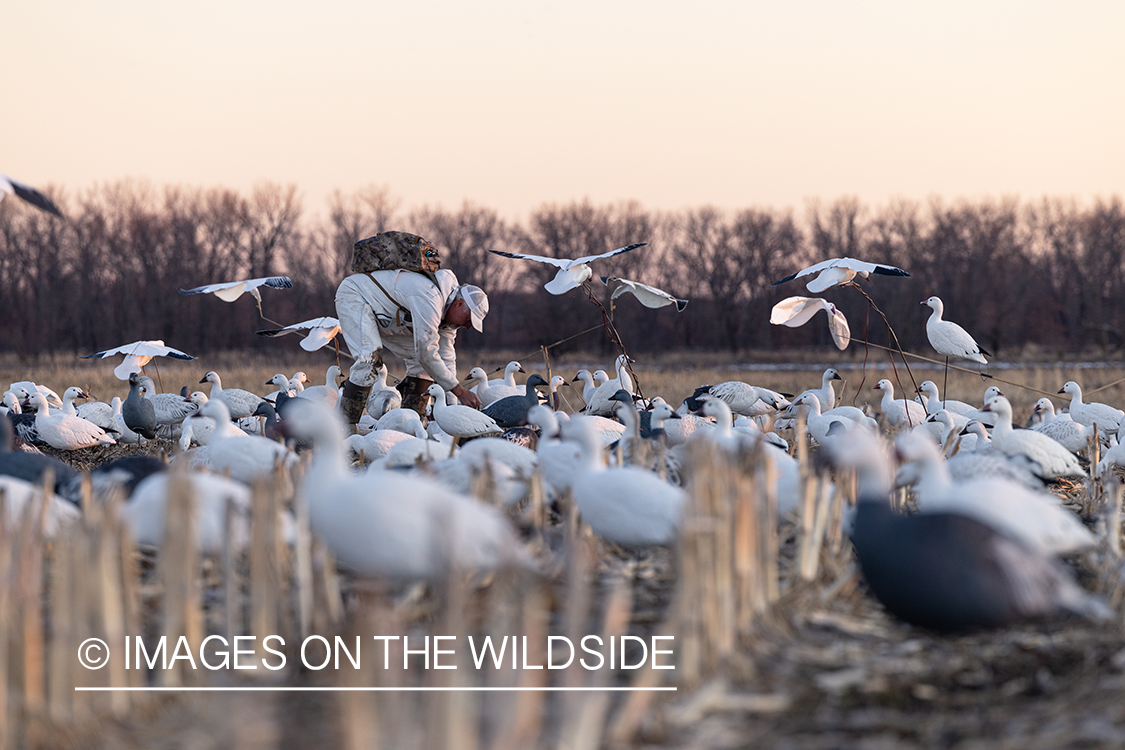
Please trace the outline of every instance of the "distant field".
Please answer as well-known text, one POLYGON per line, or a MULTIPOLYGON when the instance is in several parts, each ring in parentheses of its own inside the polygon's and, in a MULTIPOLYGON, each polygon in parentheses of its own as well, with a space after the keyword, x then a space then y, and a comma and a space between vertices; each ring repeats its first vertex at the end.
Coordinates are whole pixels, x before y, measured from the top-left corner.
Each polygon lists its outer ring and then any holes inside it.
MULTIPOLYGON (((885 353, 872 350, 866 366, 850 350, 845 358, 831 350, 794 352, 794 362, 778 362, 786 353, 770 352, 768 362, 738 360, 725 353, 678 352, 659 358, 641 356, 634 366, 641 391, 647 396, 659 395, 676 405, 698 386, 736 379, 791 394, 818 385, 824 367, 835 366, 844 378, 841 401, 846 404, 877 404, 882 395, 871 387, 884 376, 896 383, 896 395, 901 395, 898 382, 913 390, 907 370, 897 362, 897 378, 885 353)), ((287 350, 275 354, 228 352, 203 356, 192 362, 161 359, 145 368, 163 392, 175 392, 185 385, 191 390, 211 388, 198 382, 208 370, 218 371, 225 387, 237 387, 264 394, 274 389, 264 384, 278 371, 290 375, 302 369, 315 384, 323 383, 326 369, 337 360, 328 352, 309 353, 287 350)), ((1055 394, 1068 379, 1078 381, 1087 393, 1125 378, 1125 362, 1061 362, 997 364, 988 370, 998 381, 951 369, 946 397, 978 404, 986 387, 997 384, 1014 405, 1018 419, 1027 417, 1035 401, 1043 395, 1028 388, 1055 394)), ((87 360, 59 354, 34 358, 0 355, 0 389, 17 380, 31 379, 60 392, 73 384, 85 388, 95 399, 107 401, 127 394, 127 385, 115 378, 112 371, 121 359, 87 360)), ((579 368, 613 370, 610 356, 603 359, 590 355, 570 355, 552 361, 552 372, 571 379, 579 368)), ((511 354, 500 354, 478 360, 464 356, 459 366, 463 377, 474 364, 492 370, 509 362, 511 354)), ((910 363, 915 381, 933 379, 942 388, 943 368, 923 362, 910 363)), ((1125 403, 1125 382, 1097 393, 1095 399, 1119 406, 1125 403)), ((546 371, 542 355, 522 360, 528 373, 546 371)), ((571 411, 581 408, 581 397, 564 389, 564 396, 571 411)), ((402 364, 392 364, 392 374, 402 375, 402 364)), ((345 373, 351 361, 344 356, 340 360, 345 373)), ((1067 402, 1054 395, 1056 406, 1067 402)))

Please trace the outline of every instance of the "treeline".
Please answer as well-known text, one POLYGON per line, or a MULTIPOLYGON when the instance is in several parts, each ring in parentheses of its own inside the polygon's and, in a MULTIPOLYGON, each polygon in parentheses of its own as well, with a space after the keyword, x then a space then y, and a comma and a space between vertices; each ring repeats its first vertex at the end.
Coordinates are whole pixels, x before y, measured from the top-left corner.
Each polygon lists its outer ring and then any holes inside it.
MULTIPOLYGON (((306 216, 296 188, 266 184, 246 194, 223 189, 156 188, 124 182, 59 201, 68 219, 61 221, 11 200, 0 203, 0 350, 28 353, 63 350, 86 353, 140 339, 161 339, 190 353, 280 346, 252 334, 265 326, 248 296, 228 305, 209 295, 182 297, 176 289, 227 280, 282 274, 293 277, 293 290, 263 292, 265 314, 285 324, 334 312, 335 289, 348 270, 353 241, 391 227, 415 232, 440 245, 444 266, 490 292, 491 310, 484 334, 462 334, 463 347, 521 349, 553 342, 597 324, 601 314, 580 289, 556 298, 541 289, 555 269, 542 264, 496 256, 489 249, 573 258, 636 242, 649 246, 593 265, 595 274, 618 276, 654 285, 691 301, 684 313, 643 308, 632 296, 617 300, 614 322, 631 350, 709 349, 746 350, 832 344, 823 321, 795 330, 769 325, 769 308, 783 297, 808 293, 799 281, 770 289, 770 283, 821 259, 844 255, 904 267, 910 279, 876 277, 864 286, 888 317, 906 348, 925 349, 923 298, 936 294, 945 301, 947 317, 966 327, 984 347, 998 353, 1028 344, 1075 350, 1096 346, 1108 352, 1125 344, 1125 209, 1119 196, 1084 206, 1065 201, 895 204, 875 210, 852 199, 811 206, 801 215, 757 207, 731 212, 706 207, 675 212, 650 211, 635 203, 545 205, 518 224, 481 205, 403 210, 385 189, 334 195, 323 218, 306 216)), ((822 295, 841 306, 858 337, 870 321, 873 341, 886 341, 883 325, 855 290, 833 289, 822 295)), ((568 348, 608 348, 605 336, 590 333, 568 348)), ((594 279, 593 292, 605 303, 609 291, 594 279)))

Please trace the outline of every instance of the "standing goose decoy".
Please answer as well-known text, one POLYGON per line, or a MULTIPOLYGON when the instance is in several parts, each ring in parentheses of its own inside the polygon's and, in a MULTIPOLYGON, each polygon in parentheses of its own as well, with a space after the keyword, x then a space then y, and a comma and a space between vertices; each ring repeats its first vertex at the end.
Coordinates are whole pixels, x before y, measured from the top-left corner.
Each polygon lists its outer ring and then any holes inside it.
POLYGON ((21 403, 30 397, 27 390, 21 387, 5 394, 4 403, 7 408, 7 418, 13 430, 15 447, 22 451, 38 451, 33 446, 46 444, 40 437, 36 428, 35 415, 23 413, 21 403))
POLYGON ((157 421, 153 404, 143 397, 147 389, 134 374, 130 376, 130 391, 122 406, 122 413, 126 426, 135 433, 149 439, 156 439, 157 421))
POLYGON ((598 386, 594 381, 593 375, 586 369, 580 369, 571 382, 582 381, 584 385, 582 395, 584 405, 589 403, 591 398, 598 386))
POLYGON ((822 375, 822 386, 818 389, 809 389, 798 395, 798 398, 808 393, 812 393, 816 396, 823 412, 836 407, 837 401, 834 385, 834 381, 843 380, 835 368, 827 368, 822 375))
POLYGON ((112 407, 107 404, 94 402, 77 407, 74 402, 79 398, 89 399, 88 395, 79 388, 75 387, 68 387, 63 395, 63 403, 62 412, 67 415, 82 418, 95 424, 113 436, 119 434, 113 415, 112 407), (97 408, 82 409, 83 406, 97 408))
POLYGON ((562 397, 557 388, 564 386, 570 387, 569 383, 564 377, 555 375, 551 379, 549 385, 549 391, 548 402, 551 407, 556 410, 562 410, 561 401, 562 397))
POLYGON ((846 432, 857 428, 870 429, 874 421, 867 417, 857 407, 838 407, 822 414, 819 401, 814 393, 807 393, 795 400, 784 412, 784 416, 791 418, 796 410, 805 411, 806 427, 810 436, 818 443, 823 443, 833 424, 840 424, 836 429, 846 432))
POLYGON ((199 383, 212 383, 210 401, 218 400, 225 404, 232 418, 238 418, 252 415, 263 398, 246 390, 234 388, 224 389, 219 375, 214 371, 208 371, 199 383))
POLYGON ((387 367, 383 365, 376 370, 378 376, 366 405, 366 412, 373 418, 377 420, 389 411, 401 407, 402 395, 398 390, 388 385, 387 381, 389 374, 387 367))
POLYGON ((607 415, 612 414, 615 403, 611 399, 618 390, 623 389, 633 395, 635 391, 633 380, 628 371, 628 365, 631 360, 623 354, 618 356, 615 362, 617 378, 605 381, 595 389, 586 405, 585 413, 592 415, 607 415))
POLYGON ((530 260, 555 266, 559 269, 553 279, 543 286, 551 295, 560 295, 579 286, 592 277, 593 273, 588 264, 593 261, 618 255, 644 246, 648 243, 638 243, 621 247, 611 251, 597 255, 586 256, 575 259, 570 259, 514 253, 492 250, 488 252, 510 258, 530 260))
POLYGON ((964 415, 970 421, 977 421, 991 430, 996 424, 996 414, 992 412, 983 411, 983 406, 990 402, 994 397, 1004 395, 997 386, 989 386, 984 393, 981 402, 982 406, 964 415))
POLYGON ((846 257, 827 259, 790 275, 770 285, 772 287, 797 279, 816 274, 816 278, 808 282, 806 287, 810 292, 819 293, 835 286, 852 282, 857 276, 867 280, 871 274, 902 277, 909 277, 909 273, 897 267, 863 261, 846 257))
POLYGON ((526 424, 527 413, 530 408, 539 404, 539 395, 536 390, 536 386, 545 386, 549 384, 540 375, 533 373, 528 378, 524 387, 524 394, 519 396, 510 396, 494 402, 483 410, 483 414, 494 420, 496 424, 505 429, 526 424))
POLYGON ((230 436, 230 415, 225 402, 212 398, 200 408, 200 415, 215 420, 216 426, 209 446, 209 458, 212 471, 221 474, 228 471, 231 478, 250 485, 274 473, 277 464, 288 465, 296 462, 296 456, 281 444, 263 437, 250 435, 230 436))
POLYGON ((945 377, 948 378, 948 361, 950 357, 972 361, 987 365, 985 355, 993 356, 981 348, 967 331, 956 323, 942 319, 943 303, 937 296, 932 296, 920 303, 931 308, 932 312, 926 324, 927 337, 935 351, 945 356, 945 377))
POLYGON ((956 400, 942 400, 939 396, 939 391, 934 381, 926 380, 918 387, 918 392, 926 397, 924 403, 927 413, 932 415, 943 409, 949 412, 956 417, 965 417, 977 409, 970 404, 956 400))
POLYGON ((440 428, 448 434, 462 439, 486 436, 500 436, 504 431, 493 418, 475 409, 462 405, 447 405, 445 391, 439 384, 432 384, 428 390, 428 395, 434 398, 433 407, 433 416, 440 428))
POLYGON ((61 399, 58 394, 46 386, 40 385, 30 381, 21 381, 10 384, 10 390, 18 396, 29 406, 33 406, 30 398, 32 394, 39 393, 46 397, 50 409, 60 410, 64 407, 61 399), (22 387, 23 392, 19 391, 22 387))
POLYGON ((603 451, 594 426, 579 415, 561 426, 563 436, 578 443, 582 449, 582 462, 572 485, 572 493, 582 518, 597 535, 623 547, 640 547, 670 544, 675 540, 682 516, 686 495, 683 491, 663 481, 651 472, 633 467, 606 468, 603 451))
POLYGON ((103 430, 89 421, 59 413, 51 414, 45 395, 36 392, 30 398, 36 406, 35 425, 40 439, 52 447, 61 450, 73 450, 101 445, 112 445, 116 442, 103 430))
POLYGON ((1067 477, 1086 477, 1085 473, 1076 456, 1059 443, 1048 436, 1039 432, 1025 429, 1015 430, 1012 425, 1012 407, 1005 397, 998 396, 985 405, 984 410, 994 412, 997 417, 997 422, 992 434, 992 441, 994 448, 1009 457, 1023 456, 1028 460, 1035 475, 1045 480, 1067 477))
POLYGON ((144 397, 153 405, 158 430, 162 428, 171 428, 182 423, 183 419, 197 411, 197 404, 181 395, 170 393, 158 393, 154 382, 148 375, 136 374, 138 382, 145 387, 144 397))
MULTIPOLYGON (((1029 428, 1037 432, 1044 434, 1058 442, 1073 453, 1077 453, 1086 448, 1088 439, 1094 432, 1093 426, 1079 424, 1067 413, 1055 414, 1053 405, 1048 398, 1042 398, 1037 402, 1034 412, 1043 416, 1040 421, 1029 428)), ((1099 426, 1099 435, 1103 440, 1107 437, 1105 432, 1099 426)))
POLYGON ((854 468, 857 473, 857 502, 851 538, 870 591, 891 614, 908 623, 939 632, 958 632, 1007 626, 1028 619, 1049 617, 1068 612, 1103 619, 1111 612, 1100 600, 1081 589, 1061 565, 1045 554, 1034 551, 975 518, 953 510, 912 515, 897 514, 890 505, 890 463, 880 442, 874 438, 834 442, 832 447, 836 464, 854 468))
POLYGON ((278 388, 278 390, 268 394, 264 397, 264 401, 271 402, 277 407, 277 398, 284 393, 288 397, 296 397, 296 392, 290 388, 290 380, 283 373, 278 373, 265 383, 266 386, 272 385, 278 388))
POLYGON ((475 367, 470 371, 469 377, 477 383, 471 390, 480 398, 482 407, 487 406, 505 397, 522 395, 524 391, 523 386, 515 385, 514 376, 515 372, 525 372, 518 362, 510 362, 505 371, 505 379, 489 381, 483 368, 475 367))
POLYGON ((305 389, 298 394, 298 398, 312 399, 322 403, 329 408, 334 408, 338 402, 339 394, 338 380, 341 376, 341 369, 335 363, 327 369, 325 377, 325 386, 312 386, 305 389))
POLYGON ((925 408, 919 403, 903 399, 895 400, 894 395, 894 387, 890 379, 881 379, 872 389, 881 390, 883 395, 880 408, 889 424, 896 429, 910 428, 922 424, 927 416, 925 408))
POLYGON ((1074 381, 1068 381, 1058 393, 1063 394, 1069 394, 1071 398, 1069 412, 1072 419, 1079 424, 1087 426, 1097 425, 1099 433, 1107 435, 1116 434, 1122 420, 1125 416, 1125 412, 1103 403, 1095 402, 1086 403, 1083 400, 1081 387, 1074 381))
POLYGON ((144 440, 141 436, 131 430, 125 423, 122 411, 123 407, 122 400, 116 396, 112 400, 111 405, 114 410, 115 421, 118 427, 119 436, 116 439, 118 443, 133 445, 139 445, 144 440))
POLYGON ((37 189, 0 174, 0 201, 6 195, 13 195, 32 206, 40 210, 60 218, 65 218, 55 203, 45 194, 37 189))

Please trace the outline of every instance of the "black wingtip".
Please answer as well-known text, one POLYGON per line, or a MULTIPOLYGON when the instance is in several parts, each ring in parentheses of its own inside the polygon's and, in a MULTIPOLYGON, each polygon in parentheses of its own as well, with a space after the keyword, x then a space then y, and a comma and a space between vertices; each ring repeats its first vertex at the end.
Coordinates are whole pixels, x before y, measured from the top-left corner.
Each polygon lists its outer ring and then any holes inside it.
POLYGON ((272 277, 265 282, 265 285, 271 288, 280 289, 288 289, 293 287, 292 280, 288 277, 283 276, 279 277, 272 277))
POLYGON ((599 278, 603 284, 608 285, 609 281, 612 277, 606 276, 600 276, 599 278))
POLYGON ((989 357, 993 357, 994 355, 988 351, 978 345, 978 349, 979 353, 985 356, 989 357))
POLYGON ((271 337, 276 336, 284 329, 269 329, 267 330, 263 330, 255 331, 256 335, 271 337))
POLYGON ((883 266, 876 266, 874 273, 877 275, 881 275, 899 277, 908 277, 911 275, 906 271, 899 268, 883 266))
POLYGON ((51 214, 59 218, 65 218, 55 203, 45 194, 33 188, 28 187, 14 181, 9 180, 9 184, 11 185, 14 192, 18 197, 39 209, 51 214))
POLYGON ((771 284, 770 287, 774 287, 792 280, 796 278, 797 274, 795 273, 785 277, 778 281, 771 284))
POLYGON ((688 303, 688 300, 680 299, 675 299, 675 305, 677 312, 682 312, 686 307, 688 303))
POLYGON ((189 295, 197 293, 194 289, 190 290, 186 290, 179 287, 178 292, 182 295, 189 295))

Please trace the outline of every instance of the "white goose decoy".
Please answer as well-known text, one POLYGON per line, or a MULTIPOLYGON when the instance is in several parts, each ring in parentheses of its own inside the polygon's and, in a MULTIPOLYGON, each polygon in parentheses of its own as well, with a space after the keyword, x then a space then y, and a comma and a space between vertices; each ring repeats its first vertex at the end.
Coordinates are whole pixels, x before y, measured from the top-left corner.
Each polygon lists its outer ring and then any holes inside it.
POLYGON ((588 264, 596 260, 610 257, 637 249, 646 245, 647 243, 630 244, 599 255, 586 256, 575 259, 570 259, 513 253, 491 250, 489 252, 506 257, 518 259, 525 259, 555 266, 559 269, 554 278, 543 287, 552 295, 560 295, 579 286, 594 275, 588 264))
POLYGON ((942 320, 943 304, 938 297, 932 296, 919 304, 932 308, 932 313, 926 324, 927 337, 932 346, 939 354, 977 362, 983 364, 988 364, 984 355, 993 356, 980 347, 966 330, 954 322, 942 320))
POLYGON ((474 367, 469 374, 469 378, 476 383, 470 390, 477 395, 481 402, 481 406, 485 407, 505 397, 524 395, 524 387, 516 385, 509 385, 504 381, 489 381, 485 372, 482 367, 474 367))
POLYGON ((824 311, 828 320, 828 326, 834 342, 838 349, 843 350, 847 348, 851 339, 849 326, 845 316, 831 303, 823 299, 794 296, 781 301, 772 308, 770 322, 775 325, 782 325, 793 328, 802 326, 812 319, 817 312, 824 311))
POLYGON ((125 356, 123 360, 114 370, 114 375, 120 380, 128 381, 131 374, 142 371, 143 367, 155 357, 168 357, 181 360, 193 360, 197 358, 165 345, 163 340, 146 340, 135 342, 89 355, 84 355, 79 358, 106 358, 120 354, 125 356))
POLYGON ((926 397, 924 404, 929 414, 933 414, 943 409, 947 410, 953 415, 963 417, 975 411, 976 407, 961 401, 948 399, 944 400, 940 399, 938 387, 933 381, 927 380, 918 387, 918 392, 926 397))
MULTIPOLYGON (((804 411, 806 415, 806 427, 810 435, 819 443, 823 443, 832 428, 833 424, 838 422, 845 433, 855 428, 870 429, 877 428, 877 424, 856 407, 836 407, 823 413, 818 399, 814 393, 807 393, 795 399, 783 415, 790 418, 800 411, 804 411)), ((837 434, 834 429, 831 434, 837 434)))
MULTIPOLYGON (((1030 429, 1048 436, 1057 441, 1073 453, 1077 453, 1087 447, 1087 440, 1094 432, 1093 426, 1080 424, 1073 419, 1069 413, 1056 414, 1052 403, 1046 398, 1041 398, 1035 406, 1035 412, 1043 415, 1043 419, 1034 425, 1030 429)), ((1105 432, 1099 425, 1099 434, 1103 439, 1107 437, 1105 432)))
POLYGON ((563 436, 578 443, 583 451, 582 463, 572 485, 572 494, 582 517, 595 533, 612 542, 625 547, 639 547, 670 544, 675 539, 681 520, 686 494, 681 490, 666 483, 650 472, 632 467, 606 468, 603 451, 593 425, 580 415, 560 426, 563 436))
POLYGON ((569 491, 574 480, 581 470, 583 453, 581 447, 573 441, 560 439, 560 422, 557 414, 544 404, 530 408, 527 422, 540 428, 541 434, 537 447, 538 465, 550 497, 557 498, 569 491))
POLYGON ((316 351, 330 343, 340 331, 340 324, 338 319, 331 317, 319 317, 281 328, 256 331, 257 336, 275 337, 292 333, 309 332, 301 336, 300 347, 307 351, 316 351))
MULTIPOLYGON (((511 361, 505 366, 504 373, 504 377, 500 379, 493 379, 488 381, 490 386, 506 385, 514 388, 519 387, 516 382, 515 375, 517 372, 522 373, 526 372, 519 362, 515 361, 511 361)), ((520 393, 524 392, 521 389, 520 393)))
POLYGON ((1010 403, 1004 396, 997 396, 984 406, 984 410, 994 412, 998 419, 992 435, 993 448, 1010 457, 1023 456, 1029 461, 1031 470, 1039 477, 1046 480, 1064 477, 1084 477, 1085 473, 1076 456, 1059 443, 1046 435, 1032 430, 1021 429, 1016 431, 1012 425, 1012 411, 1010 403))
POLYGON ((489 459, 505 465, 513 471, 516 477, 526 480, 530 478, 539 462, 535 451, 523 446, 502 438, 485 437, 472 441, 461 447, 460 453, 462 457, 489 459))
POLYGON ((801 393, 798 397, 810 393, 814 394, 817 398, 820 404, 821 409, 824 410, 835 408, 837 401, 834 385, 834 381, 843 379, 835 368, 827 368, 822 375, 822 386, 818 389, 809 389, 801 393))
POLYGON ((447 405, 445 391, 439 384, 432 384, 427 393, 434 398, 433 409, 434 419, 445 432, 456 437, 463 438, 500 435, 504 432, 492 418, 475 409, 461 405, 447 405))
MULTIPOLYGON (((89 401, 87 403, 76 406, 76 415, 93 423, 112 434, 118 431, 113 409, 111 405, 103 402, 89 401)), ((90 398, 86 394, 84 398, 90 398)))
POLYGON ((345 439, 344 445, 350 461, 356 461, 361 456, 366 464, 386 456, 394 446, 405 441, 417 439, 426 440, 428 436, 419 419, 414 424, 415 432, 411 434, 394 429, 379 429, 373 430, 365 435, 352 435, 345 439))
POLYGON ((825 260, 786 277, 772 284, 771 287, 796 279, 818 273, 816 278, 807 283, 806 287, 810 292, 819 293, 832 287, 850 282, 857 277, 867 279, 872 274, 902 277, 907 277, 911 274, 899 268, 882 264, 872 263, 846 257, 825 260))
POLYGON ((584 404, 589 404, 591 397, 596 390, 599 384, 595 383, 593 375, 586 369, 580 369, 571 382, 583 381, 583 387, 582 395, 584 404))
POLYGON ((631 376, 628 371, 629 358, 623 354, 617 357, 615 363, 617 377, 603 383, 596 388, 587 402, 585 412, 591 415, 605 415, 612 414, 616 402, 611 400, 618 390, 624 389, 631 394, 635 394, 635 387, 631 376))
POLYGON ((969 412, 964 415, 969 421, 977 421, 986 427, 993 428, 996 423, 996 414, 992 412, 983 411, 983 406, 990 402, 995 397, 1004 395, 997 386, 990 386, 985 391, 982 398, 982 407, 969 412))
POLYGON ((411 409, 396 408, 387 412, 376 422, 376 429, 383 430, 396 430, 411 435, 415 435, 418 427, 422 427, 421 419, 417 412, 411 409))
POLYGON ((40 385, 30 381, 18 381, 10 384, 9 390, 14 393, 29 405, 33 405, 30 399, 31 395, 37 393, 44 395, 47 400, 49 407, 53 409, 63 409, 63 404, 59 395, 47 386, 40 385), (21 388, 26 395, 21 395, 21 388))
POLYGON ((276 406, 276 399, 280 394, 285 393, 291 398, 296 397, 297 393, 290 386, 289 379, 283 373, 278 373, 273 376, 270 381, 266 381, 265 385, 274 385, 279 390, 269 393, 263 398, 276 406))
POLYGON ((167 532, 165 516, 170 484, 178 481, 187 483, 191 493, 193 504, 194 541, 198 550, 205 555, 220 555, 227 547, 226 530, 227 502, 233 504, 234 514, 230 544, 233 549, 244 549, 249 542, 249 518, 251 502, 251 489, 244 484, 219 476, 194 472, 171 473, 159 472, 141 481, 122 508, 122 518, 130 528, 134 538, 139 544, 157 547, 162 546, 167 532))
POLYGON ((86 420, 61 413, 51 414, 46 397, 37 391, 30 399, 37 408, 35 420, 36 429, 41 439, 52 447, 61 450, 73 450, 101 445, 113 445, 116 441, 99 427, 86 420))
POLYGON ((781 394, 768 389, 749 385, 741 381, 729 381, 708 387, 707 392, 725 402, 730 408, 733 413, 751 417, 759 417, 776 411, 789 405, 789 401, 781 394))
POLYGON ((1119 443, 1112 446, 1106 451, 1096 467, 1096 476, 1101 478, 1103 481, 1107 481, 1111 472, 1114 467, 1125 465, 1125 443, 1119 443))
POLYGON ((252 415, 264 398, 245 390, 234 388, 224 389, 219 375, 214 371, 208 371, 199 383, 212 383, 210 395, 210 401, 220 401, 225 404, 231 417, 239 418, 252 415))
POLYGON ((619 285, 611 295, 611 302, 626 293, 631 293, 646 307, 654 309, 674 304, 677 312, 682 312, 686 307, 688 300, 676 298, 669 293, 651 286, 617 277, 607 276, 600 276, 602 283, 608 286, 611 281, 616 281, 619 285))
POLYGON ((55 203, 45 194, 37 189, 0 174, 0 201, 6 194, 14 195, 34 207, 61 218, 65 218, 55 203))
POLYGON ((367 400, 366 411, 371 417, 377 420, 389 411, 401 407, 402 395, 397 389, 389 386, 387 382, 389 375, 387 367, 383 365, 377 369, 377 379, 367 400))
POLYGON ((339 394, 339 388, 337 382, 341 375, 341 369, 334 364, 327 369, 325 377, 325 385, 319 385, 306 388, 298 394, 298 398, 312 399, 322 403, 329 408, 334 408, 338 402, 339 394))
POLYGON ((156 386, 150 377, 143 375, 139 378, 146 389, 145 397, 153 404, 157 424, 161 427, 170 427, 181 423, 185 418, 198 410, 199 402, 184 398, 178 394, 156 392, 156 386))
POLYGON ((216 424, 209 447, 209 457, 212 470, 220 475, 227 471, 232 479, 251 485, 263 478, 274 473, 277 464, 288 465, 296 462, 296 456, 283 445, 263 437, 247 435, 229 436, 230 414, 226 404, 219 400, 212 398, 200 408, 200 415, 214 420, 216 424))
MULTIPOLYGON (((43 501, 42 486, 10 475, 0 475, 0 495, 5 496, 6 520, 10 529, 22 523, 28 508, 32 508, 35 518, 41 512, 43 501)), ((47 538, 53 538, 60 525, 76 521, 81 518, 81 511, 74 504, 51 492, 48 498, 45 520, 44 533, 47 538)))
POLYGON ((1108 435, 1117 433, 1120 423, 1125 416, 1125 412, 1103 403, 1097 402, 1084 402, 1081 388, 1075 381, 1068 381, 1058 393, 1063 394, 1069 394, 1071 398, 1069 412, 1072 419, 1079 424, 1089 426, 1096 424, 1100 433, 1108 435))
POLYGON ((452 567, 471 570, 496 567, 510 563, 523 564, 525 557, 521 546, 505 517, 494 509, 421 476, 379 471, 356 476, 348 473, 343 450, 343 425, 339 416, 310 401, 290 410, 286 418, 287 430, 297 436, 312 440, 314 457, 305 478, 305 495, 308 499, 310 526, 324 541, 339 562, 361 574, 409 578, 435 578, 452 567))
POLYGON ((920 478, 916 486, 918 510, 922 513, 953 512, 970 516, 1042 553, 1056 555, 1076 553, 1096 547, 1097 539, 1074 513, 1062 507, 1053 495, 1028 489, 1023 485, 993 476, 955 483, 934 445, 913 435, 902 435, 895 443, 903 461, 916 462, 920 469, 920 478))
POLYGON ((880 408, 889 424, 896 429, 909 428, 922 424, 927 416, 925 408, 917 402, 894 398, 894 387, 890 379, 881 379, 872 389, 883 391, 883 395, 880 408))
POLYGON ((290 278, 283 276, 276 277, 264 277, 246 280, 211 284, 188 289, 178 289, 179 293, 183 295, 205 294, 209 293, 226 302, 232 302, 236 300, 244 293, 250 293, 260 306, 261 298, 259 287, 263 286, 276 289, 287 289, 292 288, 292 282, 290 278))

